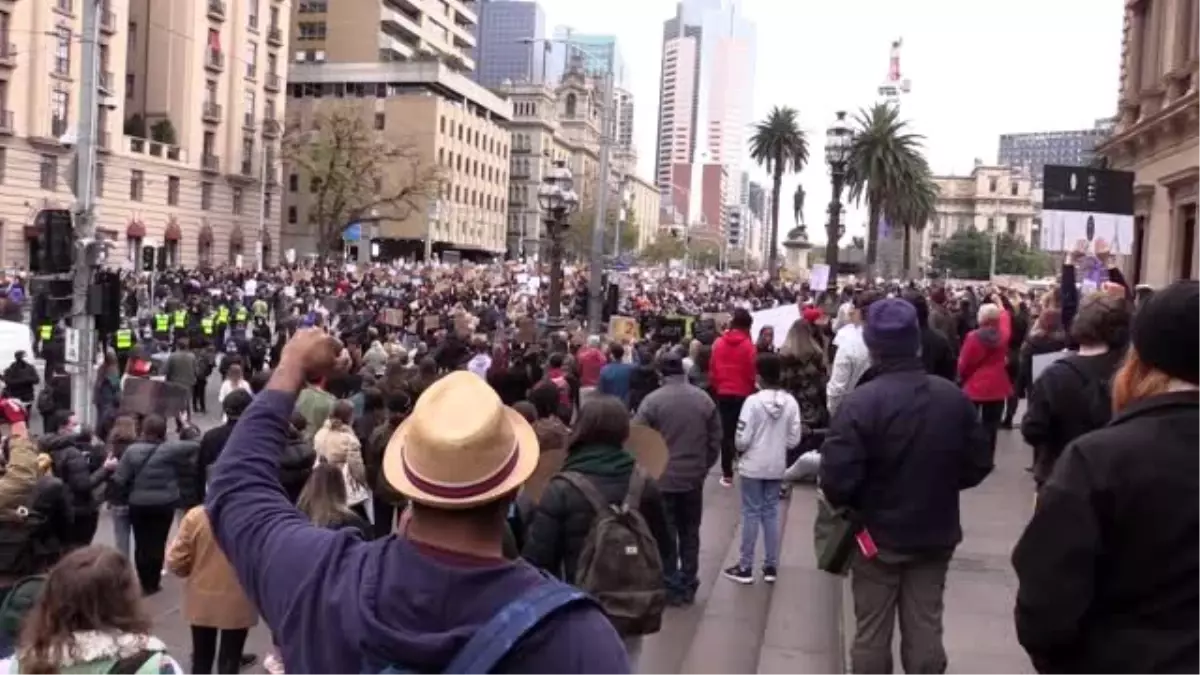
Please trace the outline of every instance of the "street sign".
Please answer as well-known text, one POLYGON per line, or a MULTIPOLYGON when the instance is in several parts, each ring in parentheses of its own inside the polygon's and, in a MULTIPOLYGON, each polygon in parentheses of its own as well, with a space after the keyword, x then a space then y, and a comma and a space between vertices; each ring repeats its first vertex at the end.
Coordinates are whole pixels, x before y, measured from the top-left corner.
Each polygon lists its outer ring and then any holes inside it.
POLYGON ((82 362, 81 355, 80 332, 76 329, 69 327, 65 329, 65 359, 67 363, 78 365, 82 362))

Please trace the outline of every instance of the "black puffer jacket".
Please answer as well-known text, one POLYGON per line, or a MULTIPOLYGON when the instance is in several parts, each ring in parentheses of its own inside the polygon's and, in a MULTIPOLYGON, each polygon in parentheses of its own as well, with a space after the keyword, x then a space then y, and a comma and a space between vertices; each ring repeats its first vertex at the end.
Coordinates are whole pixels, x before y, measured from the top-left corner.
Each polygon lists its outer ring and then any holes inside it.
POLYGON ((96 512, 98 506, 93 496, 95 488, 104 483, 108 476, 108 472, 102 468, 92 472, 88 455, 76 445, 77 434, 70 433, 53 436, 43 440, 42 450, 51 456, 54 473, 65 485, 73 512, 84 517, 96 512))
POLYGON ((187 475, 186 463, 197 455, 199 444, 193 441, 169 441, 158 444, 147 442, 136 442, 126 449, 112 478, 112 484, 115 492, 126 496, 126 503, 131 506, 162 507, 177 508, 181 502, 180 475, 187 475))
POLYGON ((291 502, 295 504, 312 471, 316 458, 316 452, 311 443, 303 439, 302 435, 289 429, 289 435, 280 458, 280 481, 291 502))
MULTIPOLYGON (((576 566, 587 535, 595 518, 595 512, 585 496, 565 479, 556 475, 550 480, 533 512, 531 521, 527 530, 522 556, 531 563, 569 582, 575 578, 576 566)), ((642 495, 640 510, 652 534, 658 542, 660 554, 665 561, 675 556, 674 540, 670 537, 662 496, 654 480, 647 480, 642 495)), ((623 475, 605 476, 584 474, 612 504, 620 503, 626 498, 631 472, 623 475)))

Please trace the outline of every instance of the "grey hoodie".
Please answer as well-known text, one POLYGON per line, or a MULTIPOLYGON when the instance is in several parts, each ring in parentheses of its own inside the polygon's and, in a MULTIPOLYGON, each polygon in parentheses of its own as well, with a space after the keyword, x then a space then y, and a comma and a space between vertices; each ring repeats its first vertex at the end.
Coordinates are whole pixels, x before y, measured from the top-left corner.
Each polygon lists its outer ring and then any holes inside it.
POLYGON ((738 466, 739 475, 748 478, 774 480, 781 480, 787 468, 787 451, 801 442, 801 422, 799 406, 794 397, 786 391, 775 389, 763 389, 746 399, 739 417, 735 438, 736 449, 742 453, 738 466))

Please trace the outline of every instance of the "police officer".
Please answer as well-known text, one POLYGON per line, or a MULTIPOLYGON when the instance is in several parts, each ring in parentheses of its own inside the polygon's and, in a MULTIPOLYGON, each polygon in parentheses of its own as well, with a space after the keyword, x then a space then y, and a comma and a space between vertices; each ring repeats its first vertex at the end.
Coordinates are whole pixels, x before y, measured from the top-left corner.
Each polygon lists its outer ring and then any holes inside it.
POLYGON ((134 331, 131 329, 128 321, 124 321, 121 326, 113 335, 113 345, 118 361, 120 373, 124 373, 129 356, 136 342, 134 331))
POLYGON ((169 343, 170 337, 170 330, 172 323, 172 315, 168 311, 166 307, 161 307, 154 316, 154 336, 156 340, 165 343, 169 343))
POLYGON ((40 357, 47 346, 54 337, 56 332, 56 327, 54 322, 49 320, 44 320, 38 325, 37 336, 37 343, 35 353, 40 357))

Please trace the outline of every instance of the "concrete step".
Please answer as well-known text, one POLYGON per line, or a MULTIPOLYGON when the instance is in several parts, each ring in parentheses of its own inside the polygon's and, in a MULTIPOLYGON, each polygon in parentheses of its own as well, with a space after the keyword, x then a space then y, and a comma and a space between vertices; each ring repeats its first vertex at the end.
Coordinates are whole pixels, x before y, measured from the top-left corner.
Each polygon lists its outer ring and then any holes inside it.
POLYGON ((813 543, 813 524, 816 514, 815 490, 812 486, 798 485, 793 488, 791 497, 786 506, 787 527, 783 530, 780 575, 772 591, 754 671, 760 673, 820 673, 843 672, 841 579, 817 569, 813 543))
MULTIPOLYGON (((736 564, 740 548, 740 510, 736 504, 739 497, 736 489, 726 489, 735 505, 732 511, 731 535, 723 557, 711 563, 710 574, 715 577, 703 607, 703 613, 696 627, 690 646, 677 673, 734 673, 755 672, 759 659, 759 652, 767 626, 770 603, 775 590, 773 585, 767 584, 758 577, 753 585, 744 586, 725 579, 720 573, 723 568, 736 564)), ((781 509, 781 535, 787 532, 787 509, 781 509)))

